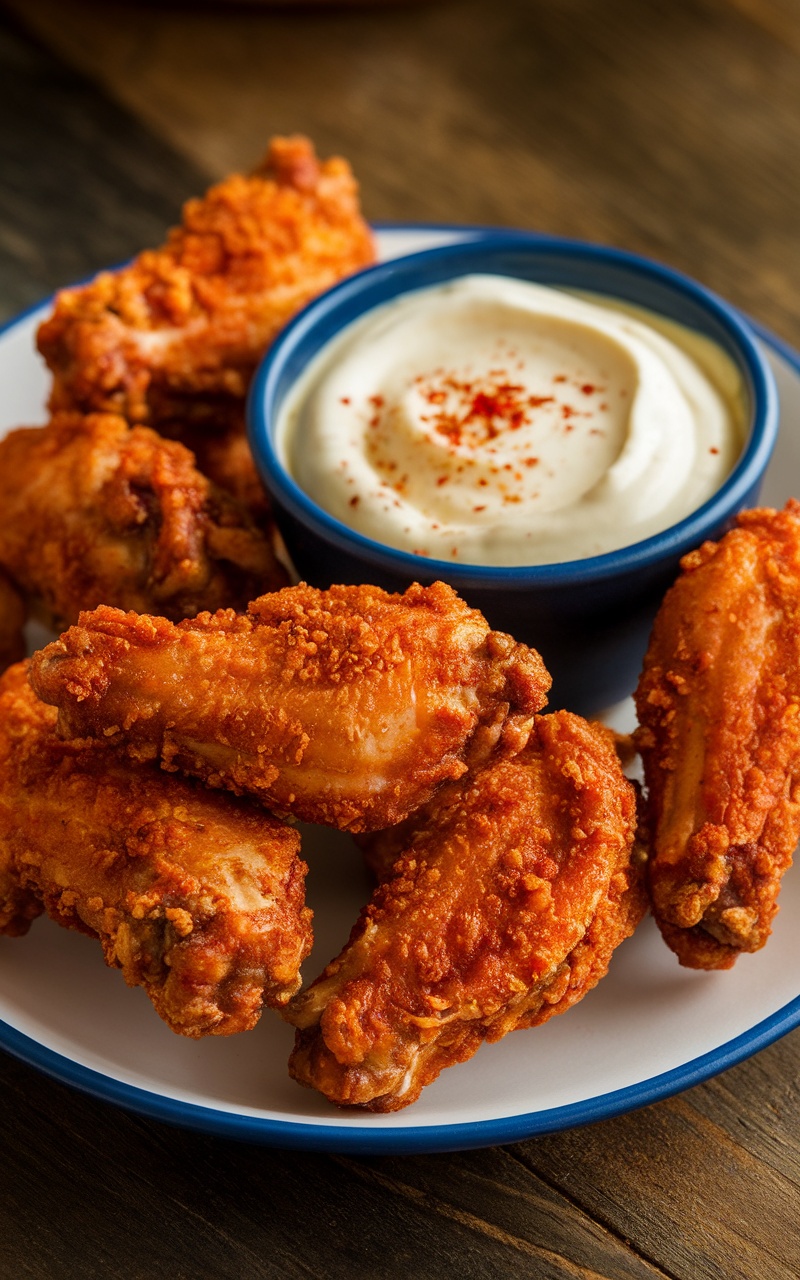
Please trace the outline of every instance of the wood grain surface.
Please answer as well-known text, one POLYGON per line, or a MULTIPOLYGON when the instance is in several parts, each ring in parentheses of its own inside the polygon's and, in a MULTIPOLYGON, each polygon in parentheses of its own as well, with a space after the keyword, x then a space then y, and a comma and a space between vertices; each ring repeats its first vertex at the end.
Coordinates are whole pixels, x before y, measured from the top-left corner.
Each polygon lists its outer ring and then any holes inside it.
POLYGON ((44 38, 210 175, 253 164, 272 132, 305 131, 325 150, 346 153, 360 177, 370 217, 498 223, 581 236, 652 254, 702 279, 799 344, 800 317, 795 298, 800 269, 800 184, 795 173, 800 130, 800 10, 796 0, 506 0, 452 0, 375 9, 303 10, 151 6, 100 0, 71 0, 67 17, 62 0, 13 0, 20 15, 44 38))
MULTIPOLYGON (((370 217, 497 222, 578 235, 651 253, 700 277, 800 346, 800 179, 800 6, 792 0, 606 0, 455 2, 396 7, 286 10, 15 0, 0 10, 0 308, 5 316, 63 284, 158 240, 183 200, 213 176, 254 161, 272 131, 302 131, 353 160, 370 217)), ((46 1278, 342 1277, 533 1277, 544 1280, 796 1280, 800 1272, 800 1031, 748 1061, 677 1098, 612 1121, 503 1148, 432 1156, 356 1159, 270 1150, 167 1127, 72 1091, 5 1055, 0 1056, 0 1276, 46 1278)))

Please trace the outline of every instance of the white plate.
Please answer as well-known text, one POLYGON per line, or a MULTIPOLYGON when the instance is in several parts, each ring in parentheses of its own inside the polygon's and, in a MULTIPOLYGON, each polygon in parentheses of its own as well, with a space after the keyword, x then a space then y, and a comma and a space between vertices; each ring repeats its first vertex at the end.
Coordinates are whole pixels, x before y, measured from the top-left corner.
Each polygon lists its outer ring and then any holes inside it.
MULTIPOLYGON (((97 943, 40 919, 24 939, 0 939, 0 1046, 65 1082, 148 1115, 201 1129, 285 1147, 372 1153, 459 1149, 512 1141, 617 1114, 689 1087, 762 1048, 800 1022, 800 876, 788 875, 773 936, 765 950, 742 958, 730 973, 682 971, 649 918, 615 954, 608 977, 573 1010, 537 1029, 516 1032, 444 1074, 407 1110, 388 1117, 345 1113, 289 1080, 285 1067, 294 1032, 268 1011, 252 1033, 194 1043, 175 1035, 157 1018, 143 990, 126 988, 119 974, 104 967, 97 943)), ((315 912, 316 946, 304 972, 311 978, 339 950, 369 890, 359 856, 347 838, 315 827, 304 830, 304 853, 311 866, 307 896, 315 912)), ((49 381, 34 349, 34 329, 48 306, 15 320, 0 335, 0 431, 41 421, 49 381)), ((760 332, 779 384, 783 427, 762 497, 776 506, 800 490, 800 358, 767 333, 760 332)), ((394 256, 469 236, 469 228, 383 227, 379 233, 382 257, 394 256)), ((610 717, 621 729, 631 727, 631 706, 623 703, 610 717)))

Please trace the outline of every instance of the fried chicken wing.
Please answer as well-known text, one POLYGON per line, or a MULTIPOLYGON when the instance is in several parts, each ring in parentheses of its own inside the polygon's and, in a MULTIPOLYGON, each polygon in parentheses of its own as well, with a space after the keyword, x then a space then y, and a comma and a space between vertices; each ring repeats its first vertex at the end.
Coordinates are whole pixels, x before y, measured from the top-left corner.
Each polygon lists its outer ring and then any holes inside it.
POLYGON ((44 907, 39 897, 29 888, 25 887, 12 859, 12 852, 2 833, 5 814, 0 806, 0 936, 21 936, 27 933, 33 920, 43 913, 44 907))
POLYGON ((646 906, 640 864, 633 852, 636 806, 633 787, 624 777, 609 734, 569 712, 538 717, 528 745, 521 753, 447 785, 399 830, 372 837, 377 861, 384 863, 401 849, 389 879, 379 886, 338 958, 288 1006, 284 1016, 299 1029, 289 1071, 301 1083, 316 1088, 337 1104, 388 1112, 410 1105, 443 1068, 470 1058, 484 1041, 495 1041, 514 1029, 536 1026, 573 1005, 605 974, 614 948, 634 929, 646 906))
POLYGON ((111 411, 152 426, 199 417, 219 418, 228 407, 241 407, 255 365, 278 331, 305 303, 344 276, 370 263, 375 256, 371 235, 359 212, 356 183, 346 162, 337 158, 319 162, 307 138, 274 138, 263 162, 251 176, 234 175, 185 205, 182 225, 171 232, 163 248, 142 253, 128 266, 58 295, 52 316, 39 327, 38 346, 54 375, 51 408, 111 411))
POLYGON ((275 811, 353 831, 391 826, 425 801, 439 784, 464 772, 470 762, 494 748, 510 752, 524 745, 534 712, 543 705, 550 681, 538 654, 490 628, 481 614, 465 605, 450 587, 440 583, 426 588, 414 585, 400 597, 370 586, 339 586, 323 592, 303 584, 255 600, 243 617, 226 610, 175 625, 102 607, 34 657, 31 676, 39 696, 60 708, 60 728, 66 733, 122 741, 134 758, 155 758, 215 785, 256 796, 275 811))
POLYGON ((123 419, 115 415, 60 413, 45 428, 21 428, 0 441, 0 503, 4 515, 0 531, 0 563, 48 622, 64 625, 76 620, 80 611, 103 603, 177 619, 226 606, 243 608, 249 599, 288 581, 267 536, 255 528, 241 506, 198 472, 190 451, 144 427, 129 428, 123 419))
POLYGON ((23 598, 7 576, 0 569, 0 674, 10 665, 22 659, 25 653, 25 642, 23 630, 26 619, 26 608, 23 598))
MULTIPOLYGON (((24 885, 16 867, 9 838, 14 828, 15 818, 14 809, 3 802, 2 793, 7 780, 0 776, 0 935, 21 936, 28 932, 31 922, 43 912, 44 908, 38 895, 24 885)), ((4 699, 2 692, 3 687, 11 689, 23 685, 27 696, 32 698, 21 662, 13 671, 0 678, 0 709, 5 710, 3 703, 10 705, 9 697, 4 699)), ((5 766, 12 749, 13 737, 13 727, 4 719, 0 724, 0 762, 5 773, 5 766)), ((39 704, 50 722, 54 721, 52 710, 39 704)))
POLYGON ((299 967, 310 947, 310 913, 304 905, 305 864, 299 860, 299 835, 246 801, 214 793, 148 766, 135 766, 117 753, 86 742, 63 742, 55 732, 56 711, 35 699, 21 662, 0 679, 0 932, 22 933, 42 902, 52 920, 100 939, 107 964, 120 968, 128 985, 144 987, 158 1013, 177 1032, 194 1038, 208 1033, 225 1035, 253 1027, 263 1005, 283 1006, 299 986, 299 967))
POLYGON ((729 968, 740 953, 761 949, 770 934, 782 875, 790 864, 800 833, 800 504, 792 501, 784 511, 756 510, 740 514, 737 526, 717 543, 708 542, 682 560, 683 574, 667 595, 656 622, 635 698, 640 727, 636 738, 644 763, 652 848, 649 877, 653 911, 663 935, 684 966, 705 969, 729 968))

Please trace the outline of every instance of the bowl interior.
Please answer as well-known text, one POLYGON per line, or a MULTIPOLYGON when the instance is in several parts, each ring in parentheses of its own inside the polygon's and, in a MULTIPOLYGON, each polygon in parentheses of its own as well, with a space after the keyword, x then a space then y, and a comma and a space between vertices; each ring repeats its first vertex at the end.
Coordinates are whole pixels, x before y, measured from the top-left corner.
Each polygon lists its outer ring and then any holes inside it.
POLYGON ((747 327, 732 308, 698 284, 672 270, 630 254, 594 245, 522 233, 502 232, 392 260, 353 276, 310 304, 279 337, 262 364, 253 383, 248 415, 252 447, 267 485, 282 505, 344 551, 355 548, 381 568, 429 578, 434 568, 455 585, 466 582, 515 581, 521 576, 528 582, 584 581, 629 569, 666 555, 673 558, 706 536, 705 530, 737 510, 768 461, 777 429, 777 395, 769 368, 747 327), (447 563, 419 557, 366 538, 327 514, 296 485, 275 448, 275 437, 284 400, 311 361, 347 326, 396 297, 478 271, 617 298, 698 331, 718 344, 731 357, 741 376, 750 424, 740 459, 731 475, 707 503, 670 529, 618 551, 566 563, 507 568, 447 563))

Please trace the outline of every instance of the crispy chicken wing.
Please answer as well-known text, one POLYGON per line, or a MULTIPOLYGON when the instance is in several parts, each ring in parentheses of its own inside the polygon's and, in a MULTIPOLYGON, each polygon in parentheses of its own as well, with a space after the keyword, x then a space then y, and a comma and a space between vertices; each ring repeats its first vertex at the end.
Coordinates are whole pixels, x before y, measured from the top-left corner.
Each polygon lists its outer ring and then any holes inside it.
POLYGON ((640 726, 636 739, 644 761, 652 849, 649 878, 654 915, 668 944, 686 967, 706 969, 730 968, 740 952, 760 949, 770 934, 781 879, 800 836, 800 504, 792 501, 784 511, 756 510, 740 514, 737 526, 718 543, 707 543, 683 559, 683 574, 667 595, 656 621, 635 699, 640 726))
POLYGON ((323 592, 303 584, 257 599, 241 617, 228 610, 176 624, 98 608, 34 658, 31 675, 39 696, 59 707, 62 732, 123 741, 134 758, 158 758, 213 785, 256 796, 275 811, 353 831, 385 827, 402 819, 445 780, 462 775, 469 763, 497 746, 510 753, 524 745, 533 715, 544 703, 550 680, 537 653, 494 631, 445 584, 414 586, 400 597, 370 586, 339 586, 323 592))
POLYGON ((234 175, 184 206, 182 225, 171 232, 164 248, 142 253, 133 263, 114 273, 104 273, 85 286, 60 292, 52 316, 39 328, 38 347, 54 374, 51 408, 112 411, 153 426, 197 416, 219 419, 229 408, 239 412, 255 365, 278 331, 301 306, 342 277, 373 261, 372 237, 359 212, 356 184, 346 161, 336 158, 319 163, 307 138, 274 138, 262 165, 249 177, 234 175))
MULTIPOLYGON (((23 883, 17 870, 9 838, 15 820, 14 811, 4 802, 3 793, 9 782, 7 770, 8 762, 12 755, 15 737, 8 713, 13 703, 13 697, 9 694, 4 695, 2 691, 22 689, 25 697, 34 700, 21 662, 0 679, 0 707, 3 717, 0 721, 0 809, 0 935, 20 936, 28 932, 31 922, 44 911, 40 897, 23 883)), ((49 722, 54 722, 53 710, 37 703, 49 722)))
POLYGON ((175 1031, 185 1035, 228 1034, 253 1027, 264 1004, 283 1006, 299 985, 299 967, 310 947, 310 916, 303 899, 305 864, 298 859, 299 835, 248 802, 213 793, 91 743, 62 741, 55 732, 56 711, 35 699, 21 662, 0 679, 0 932, 22 933, 41 902, 54 921, 100 939, 107 964, 120 968, 127 983, 144 987, 158 1013, 175 1031))
POLYGON ((44 428, 21 428, 0 441, 0 505, 4 514, 0 531, 0 563, 48 622, 67 624, 76 620, 80 611, 103 603, 178 619, 207 608, 244 607, 249 599, 288 580, 266 535, 255 528, 241 506, 199 473, 188 450, 143 427, 129 428, 123 419, 115 415, 60 413, 44 428))
POLYGON ((389 879, 380 885, 358 921, 344 950, 309 988, 295 998, 283 1015, 299 1029, 289 1071, 300 1082, 318 1089, 333 1102, 384 1112, 408 1106, 442 1069, 471 1057, 484 1040, 493 1042, 514 1029, 538 1025, 577 1002, 605 974, 614 948, 635 928, 645 906, 640 862, 633 852, 636 806, 633 787, 623 776, 610 734, 568 712, 538 717, 525 751, 445 786, 423 811, 394 831, 373 837, 380 863, 401 851, 389 879))
POLYGON ((0 804, 0 935, 13 936, 21 936, 28 932, 31 922, 43 912, 44 908, 40 898, 34 891, 24 885, 14 863, 11 847, 2 835, 5 815, 0 804))

